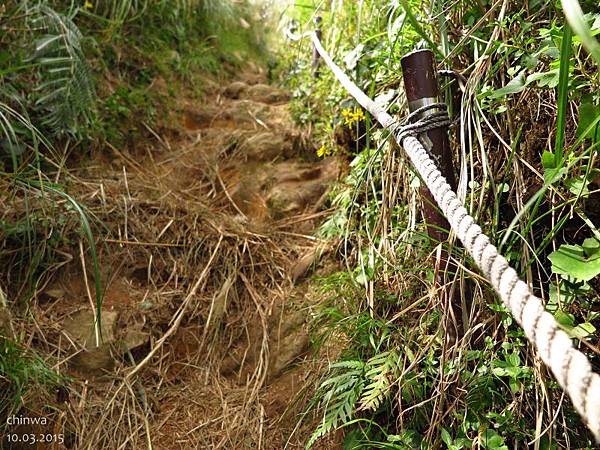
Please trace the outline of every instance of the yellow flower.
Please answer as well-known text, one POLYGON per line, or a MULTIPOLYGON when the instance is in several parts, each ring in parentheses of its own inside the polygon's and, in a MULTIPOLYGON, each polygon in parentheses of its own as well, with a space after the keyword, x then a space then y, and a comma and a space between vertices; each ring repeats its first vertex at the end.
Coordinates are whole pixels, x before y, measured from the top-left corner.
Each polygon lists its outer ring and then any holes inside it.
POLYGON ((322 158, 330 155, 331 153, 329 149, 323 144, 316 152, 317 156, 322 158))
POLYGON ((362 109, 359 108, 355 110, 354 111, 348 108, 349 109, 346 109, 342 110, 342 115, 344 118, 344 124, 349 126, 356 122, 360 121, 365 119, 365 116, 362 110, 362 109))
POLYGON ((84 6, 83 4, 83 8, 89 10, 93 9, 93 4, 89 1, 85 1, 84 6))

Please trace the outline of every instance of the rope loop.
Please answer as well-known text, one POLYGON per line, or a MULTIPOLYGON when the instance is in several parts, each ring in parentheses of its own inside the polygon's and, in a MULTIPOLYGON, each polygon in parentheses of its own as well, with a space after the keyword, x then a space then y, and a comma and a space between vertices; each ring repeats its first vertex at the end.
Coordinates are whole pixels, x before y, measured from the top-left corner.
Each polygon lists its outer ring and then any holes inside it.
POLYGON ((404 139, 410 136, 414 137, 434 129, 450 126, 452 123, 448 115, 446 103, 433 103, 421 107, 413 111, 405 118, 404 123, 395 123, 392 127, 392 131, 398 143, 402 146, 404 139))

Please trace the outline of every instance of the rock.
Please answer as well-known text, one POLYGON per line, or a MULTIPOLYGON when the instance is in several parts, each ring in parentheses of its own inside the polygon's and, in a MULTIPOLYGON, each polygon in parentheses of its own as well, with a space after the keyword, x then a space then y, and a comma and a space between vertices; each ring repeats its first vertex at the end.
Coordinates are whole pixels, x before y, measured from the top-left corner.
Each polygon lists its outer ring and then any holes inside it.
POLYGON ((183 124, 186 129, 191 131, 198 130, 210 127, 215 118, 219 113, 218 109, 212 108, 203 108, 205 109, 193 110, 188 110, 184 112, 183 124))
POLYGON ((111 350, 110 344, 114 339, 114 335, 118 313, 110 311, 104 311, 102 314, 101 327, 101 337, 102 341, 98 345, 96 337, 94 315, 92 309, 86 309, 76 312, 66 319, 63 325, 64 331, 78 344, 84 349, 71 359, 71 364, 76 368, 95 376, 102 375, 104 371, 110 371, 114 366, 114 360, 111 350))
POLYGON ((236 81, 227 86, 224 90, 223 93, 224 96, 233 99, 239 99, 242 93, 243 93, 248 89, 248 85, 245 83, 240 81, 236 81))
MULTIPOLYGON (((293 363, 308 352, 310 348, 310 340, 305 326, 306 320, 306 312, 290 310, 284 306, 281 306, 284 310, 279 309, 274 311, 269 322, 269 346, 270 350, 269 365, 269 378, 272 379, 278 376, 293 363)), ((291 298, 290 301, 295 302, 291 298)))
POLYGON ((285 91, 275 87, 263 84, 258 84, 248 87, 246 93, 247 97, 255 101, 268 104, 282 103, 286 102, 290 100, 290 95, 285 91))
POLYGON ((298 183, 284 183, 274 187, 270 193, 267 203, 272 216, 277 219, 281 218, 293 212, 297 212, 311 204, 315 203, 326 190, 327 185, 319 179, 308 182, 298 183))
MULTIPOLYGON (((64 321, 63 328, 80 346, 87 348, 93 348, 97 346, 96 339, 94 315, 92 309, 84 309, 73 314, 64 321)), ((116 324, 118 317, 118 313, 113 311, 102 311, 101 324, 101 334, 102 340, 99 344, 114 342, 116 324)))
POLYGON ((111 346, 108 344, 101 344, 99 347, 83 350, 72 358, 70 362, 77 369, 93 376, 100 376, 109 371, 112 370, 115 364, 115 359, 111 352, 111 346))
POLYGON ((141 324, 136 324, 132 327, 127 327, 129 328, 126 333, 124 338, 121 340, 122 346, 122 350, 127 351, 131 351, 146 344, 149 340, 149 333, 142 331, 143 324, 139 323, 141 324))
POLYGON ((314 264, 317 260, 319 253, 319 248, 315 247, 301 257, 297 261, 292 269, 291 277, 294 284, 305 276, 309 270, 314 264))
POLYGON ((310 346, 310 340, 308 334, 302 328, 292 333, 289 334, 276 345, 270 359, 269 366, 269 378, 277 377, 280 374, 296 360, 308 353, 310 346))
POLYGON ((101 343, 97 346, 95 328, 94 315, 91 309, 84 309, 73 314, 65 320, 63 327, 65 331, 75 342, 83 347, 82 351, 72 358, 71 362, 77 369, 89 372, 93 375, 101 375, 103 371, 107 371, 113 368, 115 364, 115 358, 119 357, 125 352, 130 351, 147 343, 149 339, 149 334, 143 331, 143 322, 130 323, 125 326, 117 328, 119 314, 114 311, 103 311, 101 323, 101 343), (120 337, 117 330, 121 331, 120 337))
POLYGON ((278 157, 285 158, 289 158, 293 156, 294 150, 294 137, 286 134, 267 132, 261 132, 253 135, 245 140, 239 147, 247 159, 255 161, 272 161, 278 157))
POLYGON ((63 288, 59 287, 54 287, 56 288, 51 288, 44 290, 44 294, 49 298, 53 300, 57 300, 62 298, 66 296, 66 292, 63 288))

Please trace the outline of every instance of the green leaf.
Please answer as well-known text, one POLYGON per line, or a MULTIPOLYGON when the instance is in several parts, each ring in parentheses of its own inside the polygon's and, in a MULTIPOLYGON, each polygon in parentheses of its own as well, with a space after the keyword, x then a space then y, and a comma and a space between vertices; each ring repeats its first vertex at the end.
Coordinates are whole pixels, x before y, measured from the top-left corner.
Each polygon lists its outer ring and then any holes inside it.
POLYGON ((556 88, 559 84, 559 68, 553 69, 546 72, 540 72, 534 73, 528 76, 525 82, 525 86, 533 82, 537 82, 538 86, 541 87, 556 88))
POLYGON ((558 323, 563 327, 568 330, 572 329, 574 325, 575 320, 573 315, 566 313, 562 311, 559 310, 554 313, 554 316, 558 323))
POLYGON ((544 174, 544 180, 546 185, 550 185, 556 182, 561 179, 567 173, 567 169, 564 167, 556 168, 545 169, 544 174))
POLYGON ((448 446, 452 445, 453 441, 452 443, 453 440, 448 431, 444 428, 442 428, 441 431, 441 437, 443 442, 448 446))
POLYGON ((367 272, 360 272, 355 278, 355 282, 363 286, 366 286, 369 280, 368 275, 365 273, 367 272))
POLYGON ((551 169, 556 167, 555 160, 555 154, 549 151, 544 151, 542 155, 542 164, 545 170, 546 169, 551 169))
POLYGON ((600 253, 600 240, 597 239, 593 237, 592 238, 588 238, 583 241, 582 247, 586 256, 590 257, 599 253, 600 253))
POLYGON ((490 94, 490 98, 499 98, 518 93, 522 92, 526 86, 526 82, 524 74, 524 70, 514 78, 505 85, 505 86, 494 91, 490 94))
POLYGON ((512 352, 514 353, 508 354, 506 356, 506 361, 513 366, 516 367, 520 366, 521 362, 519 355, 517 352, 512 352))
POLYGON ((590 180, 584 176, 586 175, 582 175, 577 177, 565 180, 565 184, 571 193, 577 196, 581 195, 582 197, 587 198, 590 193, 588 186, 591 180, 590 180))
MULTIPOLYGON (((572 46, 572 31, 569 25, 565 24, 563 28, 563 32, 560 55, 560 62, 559 71, 556 72, 556 85, 558 85, 557 118, 557 128, 555 140, 556 164, 557 167, 561 165, 564 155, 564 139, 569 89, 570 65, 572 46)), ((555 82, 550 81, 549 86, 555 82)))
POLYGON ((587 96, 582 99, 582 102, 579 108, 579 121, 576 133, 577 138, 585 138, 590 139, 594 142, 600 141, 600 125, 597 121, 600 116, 600 107, 594 104, 591 97, 587 96))
POLYGON ((505 444, 503 437, 493 430, 488 429, 479 438, 480 442, 484 449, 493 450, 508 450, 508 448, 505 444))
POLYGON ((559 156, 562 155, 562 151, 555 154, 549 151, 544 151, 542 155, 542 165, 544 168, 544 180, 546 185, 550 185, 563 177, 567 172, 566 168, 559 165, 559 156))
POLYGON ((557 310, 559 305, 567 305, 573 302, 576 297, 576 293, 571 289, 569 289, 568 285, 564 282, 560 283, 560 287, 554 284, 549 287, 549 300, 545 307, 547 311, 554 314, 557 310))
POLYGON ((346 434, 344 438, 343 445, 343 450, 353 450, 361 448, 361 438, 362 434, 360 430, 356 429, 346 434))
POLYGON ((588 322, 584 322, 569 330, 569 334, 573 337, 584 338, 596 332, 596 328, 592 324, 588 322))
POLYGON ((510 379, 509 380, 509 386, 512 393, 515 394, 519 392, 521 388, 522 385, 520 381, 519 382, 516 378, 512 378, 510 379))
POLYGON ((588 281, 600 274, 600 254, 596 253, 587 257, 582 247, 578 245, 570 245, 562 244, 559 249, 549 255, 548 258, 552 263, 552 269, 553 273, 571 276, 579 280, 588 281))

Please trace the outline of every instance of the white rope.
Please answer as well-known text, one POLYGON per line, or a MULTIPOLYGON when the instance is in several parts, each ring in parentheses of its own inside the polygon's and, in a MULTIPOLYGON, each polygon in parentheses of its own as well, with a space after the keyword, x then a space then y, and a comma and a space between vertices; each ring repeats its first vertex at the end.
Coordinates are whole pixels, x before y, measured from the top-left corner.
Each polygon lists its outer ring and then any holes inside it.
MULTIPOLYGON (((570 338, 559 326, 553 316, 545 310, 542 301, 531 293, 526 283, 519 279, 516 271, 512 268, 469 214, 438 169, 434 162, 416 136, 430 129, 447 125, 448 118, 445 112, 403 127, 383 109, 358 88, 325 51, 315 33, 308 33, 297 38, 310 36, 316 49, 341 83, 356 100, 377 119, 383 127, 391 129, 397 141, 404 149, 454 231, 481 270, 490 281, 505 305, 523 329, 528 339, 534 346, 543 362, 550 368, 561 387, 568 393, 574 406, 596 438, 600 443, 600 376, 593 372, 588 359, 574 347, 570 338)), ((411 118, 422 110, 412 112, 411 118)))
POLYGON ((559 384, 569 394, 574 406, 598 441, 600 441, 600 376, 592 371, 591 365, 585 356, 573 346, 572 341, 565 332, 561 330, 553 316, 546 311, 541 300, 530 293, 527 284, 520 280, 516 272, 492 244, 458 199, 418 139, 413 136, 406 136, 403 141, 403 148, 431 192, 438 205, 450 223, 451 227, 499 295, 505 305, 523 329, 530 342, 534 344, 541 359, 552 371, 559 384))

